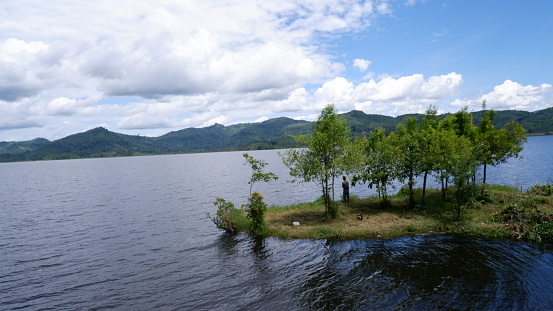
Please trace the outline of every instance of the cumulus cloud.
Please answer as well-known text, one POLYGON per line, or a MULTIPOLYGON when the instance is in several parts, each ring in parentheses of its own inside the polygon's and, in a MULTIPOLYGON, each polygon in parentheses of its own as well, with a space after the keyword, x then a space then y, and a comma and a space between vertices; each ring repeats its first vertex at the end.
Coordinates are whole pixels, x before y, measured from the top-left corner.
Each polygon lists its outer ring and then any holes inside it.
POLYGON ((385 111, 389 114, 395 115, 413 112, 422 112, 430 104, 435 103, 439 100, 453 96, 458 93, 463 80, 461 75, 456 73, 450 73, 446 75, 433 76, 426 79, 420 74, 395 78, 387 76, 379 80, 373 79, 367 82, 356 85, 342 77, 336 78, 322 85, 315 93, 318 108, 328 104, 335 104, 339 110, 348 110, 355 109, 362 110, 368 113, 381 113, 385 111))
MULTIPOLYGON (((394 76, 367 74, 363 83, 356 84, 346 78, 347 64, 353 64, 354 69, 365 72, 372 66, 371 61, 359 58, 336 62, 337 56, 329 54, 328 43, 344 34, 358 33, 370 26, 375 18, 393 13, 389 0, 359 1, 352 0, 214 1, 195 0, 183 1, 169 0, 162 3, 147 1, 61 1, 5 0, 0 7, 0 116, 0 141, 16 135, 15 129, 32 129, 19 136, 21 140, 41 136, 53 139, 101 125, 117 131, 154 135, 181 128, 254 121, 282 115, 312 120, 326 104, 335 104, 340 112, 357 109, 370 113, 394 115, 410 112, 422 112, 430 104, 452 102, 451 97, 458 95, 463 81, 462 76, 455 72, 427 77, 420 74, 394 76)), ((521 109, 543 108, 551 97, 551 85, 523 86, 515 82, 507 81, 486 95, 489 105, 521 109)), ((471 99, 454 101, 452 105, 472 105, 471 99)), ((419 2, 409 1, 408 6, 419 2)))
MULTIPOLYGON (((57 1, 40 2, 26 0, 3 2, 0 12, 4 19, 0 26, 0 101, 29 113, 32 117, 49 116, 61 118, 97 112, 99 117, 110 111, 109 107, 96 107, 88 98, 94 97, 96 102, 114 97, 140 97, 147 105, 131 104, 113 107, 119 128, 148 128, 177 126, 190 119, 182 112, 167 117, 168 109, 157 110, 166 102, 186 111, 198 110, 194 99, 204 96, 203 111, 214 111, 226 105, 220 101, 227 101, 236 109, 271 101, 277 102, 276 108, 262 107, 258 111, 280 111, 297 110, 305 100, 300 91, 304 85, 319 83, 342 72, 345 66, 335 62, 319 45, 326 36, 365 29, 377 15, 390 14, 391 8, 383 1, 326 0, 313 2, 309 0, 259 1, 250 0, 225 2, 192 0, 188 1, 168 1, 161 4, 148 1, 96 1, 92 3, 57 1), (131 106, 142 111, 124 114, 131 106), (34 106, 34 111, 22 107, 34 106)), ((219 115, 206 119, 198 118, 199 123, 215 120, 219 115)), ((11 111, 12 120, 22 113, 11 111)), ((5 127, 14 123, 3 120, 5 127)))
POLYGON ((371 63, 372 62, 364 59, 355 59, 354 62, 353 66, 362 72, 364 72, 367 70, 371 63))
POLYGON ((534 111, 541 110, 550 107, 553 99, 553 86, 550 84, 542 84, 538 86, 528 85, 525 86, 519 83, 507 80, 500 85, 494 87, 493 91, 473 99, 457 99, 452 102, 452 106, 457 107, 470 107, 474 109, 481 109, 482 101, 486 100, 487 107, 497 110, 511 110, 534 111))

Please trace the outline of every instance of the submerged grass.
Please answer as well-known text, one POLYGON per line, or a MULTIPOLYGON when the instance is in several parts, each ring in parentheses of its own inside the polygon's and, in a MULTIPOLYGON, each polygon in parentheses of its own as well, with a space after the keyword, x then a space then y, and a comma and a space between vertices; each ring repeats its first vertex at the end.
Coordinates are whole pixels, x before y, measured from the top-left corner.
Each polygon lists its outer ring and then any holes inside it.
POLYGON ((514 188, 492 185, 487 188, 487 195, 476 200, 464 207, 459 220, 451 199, 443 199, 441 191, 431 189, 427 190, 425 204, 419 202, 415 209, 406 208, 407 196, 402 192, 390 198, 390 202, 383 207, 378 197, 360 198, 352 196, 350 204, 341 204, 336 218, 328 220, 324 216, 324 203, 320 199, 315 202, 269 208, 265 216, 266 228, 257 234, 265 236, 273 236, 288 239, 292 238, 313 239, 342 239, 387 238, 407 235, 437 233, 458 233, 497 238, 512 238, 541 241, 553 241, 553 206, 552 197, 519 192, 514 188), (362 221, 357 215, 362 214, 362 221), (299 222, 299 226, 292 223, 299 222))

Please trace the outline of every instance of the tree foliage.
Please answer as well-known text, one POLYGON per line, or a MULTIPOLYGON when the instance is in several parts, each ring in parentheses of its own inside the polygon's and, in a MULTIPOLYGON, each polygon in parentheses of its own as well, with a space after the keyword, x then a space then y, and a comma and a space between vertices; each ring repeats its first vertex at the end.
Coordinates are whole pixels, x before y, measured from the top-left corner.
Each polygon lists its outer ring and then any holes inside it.
POLYGON ((249 182, 248 183, 250 186, 250 196, 252 196, 252 191, 253 185, 257 182, 261 181, 265 182, 269 182, 278 180, 278 176, 271 172, 266 173, 263 171, 265 167, 268 163, 262 160, 255 159, 247 153, 244 153, 243 156, 247 162, 243 165, 249 165, 252 170, 252 174, 249 182))
MULTIPOLYGON (((491 165, 502 163, 509 158, 518 156, 525 138, 524 129, 516 122, 508 123, 502 130, 496 130, 493 125, 493 112, 485 114, 478 127, 474 125, 471 114, 464 108, 454 114, 449 115, 442 120, 438 117, 435 107, 429 107, 424 117, 418 119, 410 117, 399 123, 395 130, 386 135, 382 128, 378 128, 366 138, 357 139, 356 143, 362 151, 361 169, 354 175, 354 183, 369 181, 369 187, 376 185, 379 196, 386 202, 386 189, 396 181, 406 183, 409 190, 408 206, 415 207, 415 200, 413 187, 417 177, 423 176, 423 184, 421 201, 424 205, 427 177, 431 174, 441 181, 443 197, 447 197, 448 184, 456 185, 454 198, 459 216, 461 212, 461 207, 468 202, 469 198, 475 196, 476 182, 476 170, 480 166, 491 165)), ((485 173, 482 182, 485 183, 485 173)))
POLYGON ((338 176, 352 168, 350 160, 355 153, 350 145, 351 135, 349 128, 345 125, 346 121, 339 118, 333 105, 328 105, 321 112, 317 120, 313 125, 312 135, 303 135, 298 137, 298 143, 306 148, 287 150, 282 156, 284 164, 290 169, 290 175, 305 182, 315 181, 320 184, 325 204, 325 211, 328 216, 331 200, 331 193, 334 200, 334 180, 338 176))

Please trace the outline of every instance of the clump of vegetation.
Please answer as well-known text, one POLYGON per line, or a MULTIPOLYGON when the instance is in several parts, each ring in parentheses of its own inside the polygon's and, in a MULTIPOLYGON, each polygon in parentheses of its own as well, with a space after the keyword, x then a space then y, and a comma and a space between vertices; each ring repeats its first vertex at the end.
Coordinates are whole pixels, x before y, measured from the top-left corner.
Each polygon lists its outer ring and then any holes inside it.
POLYGON ((449 197, 448 189, 455 191, 454 200, 458 221, 465 206, 480 197, 485 197, 487 187, 486 183, 487 167, 501 164, 513 157, 518 157, 526 140, 525 131, 518 123, 512 122, 499 129, 493 125, 495 114, 494 110, 485 110, 482 115, 479 126, 475 126, 471 115, 465 108, 442 119, 437 114, 436 108, 430 106, 421 121, 412 117, 408 117, 397 125, 395 131, 386 132, 383 128, 377 128, 369 135, 352 141, 350 132, 344 121, 339 119, 332 104, 322 110, 311 135, 298 137, 298 142, 306 148, 289 150, 282 155, 283 161, 290 169, 290 175, 302 181, 313 181, 320 184, 325 202, 325 213, 329 217, 331 203, 334 199, 334 181, 337 176, 344 174, 353 175, 352 185, 364 183, 371 187, 376 186, 382 206, 389 206, 388 189, 398 182, 405 184, 408 191, 407 207, 413 209, 417 207, 417 199, 415 195, 415 180, 419 177, 423 178, 420 204, 425 205, 427 191, 426 187, 428 176, 434 176, 440 181, 443 200, 449 197), (483 179, 477 182, 477 171, 481 167, 483 179))
POLYGON ((208 212, 208 218, 212 219, 218 228, 222 229, 230 233, 235 233, 239 231, 246 231, 243 227, 249 227, 249 231, 253 233, 258 233, 262 232, 265 226, 264 215, 267 210, 267 205, 261 193, 257 192, 252 193, 253 185, 258 181, 269 182, 279 178, 272 172, 264 172, 264 168, 268 163, 262 160, 255 159, 247 153, 242 154, 246 161, 245 165, 249 165, 252 170, 252 174, 248 183, 250 186, 250 194, 247 204, 241 206, 241 209, 236 209, 233 203, 225 200, 221 198, 217 198, 214 204, 217 208, 217 217, 211 218, 208 212), (245 210, 246 214, 245 218, 250 221, 248 225, 244 225, 242 210, 245 210))
POLYGON ((228 233, 236 233, 238 228, 237 219, 240 211, 234 207, 234 203, 224 200, 226 199, 218 198, 213 203, 217 208, 216 217, 211 217, 210 213, 207 213, 207 217, 213 221, 217 227, 224 230, 228 233))
POLYGON ((528 193, 536 195, 545 196, 551 196, 553 193, 553 184, 550 182, 549 182, 544 185, 535 185, 528 190, 528 193))
POLYGON ((264 215, 268 208, 263 196, 258 192, 254 192, 249 199, 249 203, 245 207, 247 215, 246 217, 251 221, 250 232, 261 232, 265 226, 264 215))
POLYGON ((494 215, 498 220, 504 222, 506 227, 514 238, 540 242, 543 241, 553 241, 553 213, 546 212, 542 211, 543 204, 549 204, 549 199, 541 197, 530 197, 523 200, 507 204, 499 212, 494 215))

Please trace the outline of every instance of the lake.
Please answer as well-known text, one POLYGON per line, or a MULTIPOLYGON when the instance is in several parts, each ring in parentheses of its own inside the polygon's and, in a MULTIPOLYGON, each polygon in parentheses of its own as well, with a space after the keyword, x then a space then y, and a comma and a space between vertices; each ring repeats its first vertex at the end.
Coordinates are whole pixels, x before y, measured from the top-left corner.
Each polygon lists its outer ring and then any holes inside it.
MULTIPOLYGON (((553 245, 446 235, 409 236, 397 238, 347 241, 333 240, 282 240, 274 238, 256 238, 243 234, 229 236, 217 229, 204 214, 216 211, 212 203, 218 196, 242 205, 250 192, 248 182, 251 172, 240 152, 11 163, 0 163, 1 184, 0 191, 0 310, 422 310, 544 310, 553 308, 553 245)), ((529 137, 522 159, 513 159, 489 171, 489 182, 512 185, 526 189, 536 182, 545 183, 553 177, 553 136, 529 137)), ((256 185, 255 189, 264 194, 269 205, 282 205, 314 200, 321 194, 318 185, 292 183, 276 151, 251 151, 250 155, 269 162, 267 169, 281 177, 276 183, 256 185)), ((364 197, 374 194, 369 188, 352 187, 352 194, 364 197)))

